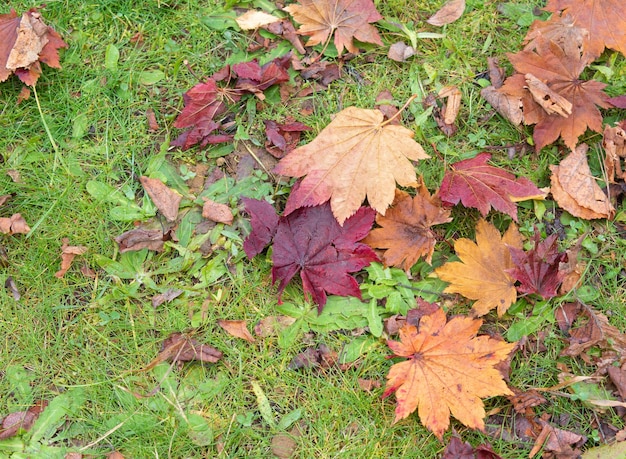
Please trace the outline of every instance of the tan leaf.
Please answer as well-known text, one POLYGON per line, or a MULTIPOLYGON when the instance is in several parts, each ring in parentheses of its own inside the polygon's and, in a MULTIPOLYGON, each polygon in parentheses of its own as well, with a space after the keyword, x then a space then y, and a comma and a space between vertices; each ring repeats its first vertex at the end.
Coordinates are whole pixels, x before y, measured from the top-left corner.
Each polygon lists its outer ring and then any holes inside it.
POLYGON ((222 357, 222 353, 218 350, 209 345, 203 344, 185 334, 175 332, 163 341, 161 351, 142 371, 148 371, 164 361, 179 362, 186 362, 196 360, 201 362, 216 363, 222 357))
POLYGON ((527 87, 533 98, 549 115, 554 114, 564 117, 568 117, 572 112, 572 103, 551 89, 544 83, 533 75, 529 73, 525 75, 527 87))
POLYGON ((622 169, 621 162, 623 158, 626 158, 626 132, 620 125, 613 127, 606 125, 603 134, 603 147, 605 151, 605 156, 604 163, 607 176, 610 183, 615 183, 615 179, 616 177, 623 180, 625 177, 625 173, 622 169))
POLYGON ((371 207, 383 215, 394 199, 396 182, 402 186, 415 186, 418 182, 412 161, 429 158, 421 146, 413 140, 414 132, 402 126, 388 123, 380 111, 349 107, 340 112, 330 124, 320 132, 313 141, 292 151, 280 161, 274 170, 279 174, 296 177, 306 176, 295 191, 291 193, 285 212, 289 213, 299 207, 319 205, 330 199, 332 212, 340 224, 356 212, 366 196, 371 207))
POLYGON ((6 68, 14 71, 18 68, 28 68, 30 65, 39 60, 39 55, 48 42, 47 33, 47 26, 42 22, 38 13, 27 13, 23 13, 17 32, 17 37, 12 49, 7 59, 6 68))
POLYGON ((124 457, 121 453, 117 451, 112 451, 107 457, 107 459, 124 459, 124 457))
POLYGON ((412 325, 407 325, 400 330, 400 342, 388 340, 387 344, 396 356, 408 359, 392 366, 387 376, 387 384, 384 397, 395 392, 397 403, 394 423, 405 418, 417 409, 421 422, 441 440, 444 432, 448 429, 451 414, 467 427, 484 430, 485 411, 481 398, 499 395, 513 395, 495 366, 506 359, 516 346, 516 343, 508 343, 486 336, 476 336, 483 320, 459 316, 447 320, 442 308, 437 311, 420 319, 419 329, 412 325))
POLYGON ((249 10, 235 19, 235 20, 242 30, 251 30, 268 25, 282 20, 270 14, 257 10, 249 10))
POLYGON ((179 206, 183 196, 176 191, 168 187, 159 179, 143 176, 140 177, 140 181, 145 190, 148 194, 155 205, 167 220, 171 222, 175 221, 178 215, 179 206))
POLYGON ((203 217, 214 222, 223 223, 230 226, 233 222, 233 215, 231 210, 229 206, 224 204, 218 203, 207 198, 204 198, 205 201, 203 205, 202 214, 203 217))
POLYGON ((573 215, 585 219, 613 218, 615 210, 607 197, 598 185, 589 168, 586 154, 589 147, 585 144, 581 144, 557 166, 549 166, 552 172, 551 181, 551 192, 558 205, 573 215))
POLYGON ((529 51, 536 50, 542 51, 547 44, 551 42, 556 44, 563 49, 566 55, 581 58, 589 62, 593 61, 597 56, 588 56, 590 37, 589 31, 575 23, 574 19, 569 15, 560 16, 562 15, 553 14, 548 21, 537 20, 532 23, 524 40, 526 44, 524 49, 529 51))
POLYGON ((411 46, 407 45, 403 42, 396 42, 390 46, 387 56, 392 60, 399 62, 403 62, 416 53, 415 49, 411 46))
POLYGON ((288 316, 284 316, 270 316, 262 319, 255 325, 254 330, 255 334, 262 337, 277 336, 280 332, 288 327, 293 324, 296 320, 295 318, 288 316))
POLYGON ((446 124, 450 125, 454 123, 458 115, 460 107, 461 101, 461 91, 455 86, 444 86, 438 93, 439 98, 446 98, 445 109, 443 119, 446 124))
POLYGON ((476 243, 468 239, 462 238, 457 240, 454 245, 456 254, 460 258, 461 262, 449 262, 434 270, 439 278, 451 284, 444 291, 450 293, 459 293, 467 298, 477 300, 472 309, 473 314, 480 316, 487 314, 491 309, 497 308, 497 314, 501 317, 516 300, 517 296, 515 279, 506 271, 515 267, 508 246, 522 249, 522 241, 516 225, 511 224, 502 238, 497 229, 489 223, 481 219, 476 226, 476 243))
POLYGON ((164 243, 164 235, 162 230, 150 229, 140 227, 125 232, 114 239, 118 243, 120 253, 141 250, 145 248, 159 252, 163 251, 164 243))
POLYGON ((30 228, 20 213, 16 213, 10 217, 4 217, 0 218, 0 233, 11 235, 14 234, 25 234, 29 232, 30 228))
POLYGON ((87 250, 87 247, 81 246, 69 246, 68 244, 69 240, 64 237, 63 241, 61 257, 62 261, 61 264, 61 269, 55 273, 55 277, 62 278, 65 274, 71 265, 75 256, 84 254, 87 250))
POLYGON ((271 446, 272 454, 276 457, 280 459, 287 459, 292 457, 297 447, 297 442, 292 435, 285 433, 278 433, 272 437, 271 446))
POLYGON ((242 320, 225 320, 221 319, 217 321, 218 325, 231 335, 238 338, 243 339, 251 343, 255 343, 255 340, 248 330, 247 327, 246 321, 242 320))
POLYGON ((444 209, 439 201, 431 196, 425 187, 421 186, 417 195, 412 197, 404 191, 396 190, 396 195, 391 208, 383 215, 377 214, 376 223, 381 227, 372 230, 362 242, 367 244, 376 249, 385 249, 381 260, 388 266, 396 266, 408 272, 421 256, 430 264, 436 241, 435 236, 430 226, 450 222, 451 209, 444 209))
POLYGON ((521 98, 501 92, 493 86, 484 87, 480 92, 481 96, 499 113, 505 118, 515 125, 521 124, 523 120, 523 115, 522 108, 523 106, 521 98))
POLYGON ((435 26, 441 26, 452 23, 461 17, 465 9, 465 0, 449 0, 436 13, 427 20, 428 23, 435 26))

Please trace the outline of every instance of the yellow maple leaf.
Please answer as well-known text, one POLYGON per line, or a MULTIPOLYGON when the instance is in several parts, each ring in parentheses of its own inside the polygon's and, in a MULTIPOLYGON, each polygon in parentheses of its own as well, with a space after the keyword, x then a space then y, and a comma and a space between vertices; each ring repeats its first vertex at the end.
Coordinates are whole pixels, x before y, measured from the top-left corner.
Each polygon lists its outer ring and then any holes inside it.
POLYGON ((481 219, 476 225, 476 243, 468 239, 462 238, 455 241, 455 251, 461 262, 449 262, 435 270, 438 277, 451 284, 443 291, 449 293, 458 293, 470 299, 477 300, 473 307, 473 313, 477 316, 481 316, 496 308, 499 316, 503 315, 517 298, 517 292, 515 286, 515 279, 505 271, 514 267, 508 246, 522 249, 522 240, 515 224, 511 224, 503 237, 493 225, 481 219))
POLYGON ((278 174, 295 177, 307 176, 292 192, 285 210, 286 215, 299 207, 319 205, 329 200, 333 214, 340 224, 356 212, 366 196, 371 207, 383 215, 394 199, 396 182, 402 186, 417 186, 417 178, 412 161, 429 158, 422 147, 413 139, 414 133, 405 127, 388 123, 380 111, 348 107, 340 112, 328 126, 322 130, 312 142, 294 150, 281 160, 274 170, 278 174))
POLYGON ((400 342, 388 341, 388 345, 396 355, 408 359, 392 366, 387 376, 388 380, 384 397, 394 392, 397 401, 395 422, 407 417, 417 408, 420 421, 440 439, 449 426, 450 413, 467 427, 483 430, 485 413, 482 397, 512 394, 495 365, 507 358, 516 345, 485 336, 476 336, 483 320, 457 316, 446 322, 446 315, 441 308, 420 320, 419 329, 412 325, 405 325, 400 331, 400 342))

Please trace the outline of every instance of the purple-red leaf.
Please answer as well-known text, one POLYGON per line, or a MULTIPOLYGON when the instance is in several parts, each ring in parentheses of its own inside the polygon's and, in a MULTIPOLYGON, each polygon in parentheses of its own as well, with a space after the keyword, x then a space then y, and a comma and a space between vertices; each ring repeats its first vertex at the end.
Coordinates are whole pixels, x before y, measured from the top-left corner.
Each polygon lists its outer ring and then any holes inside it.
POLYGON ((279 219, 273 206, 266 201, 247 198, 242 198, 246 211, 251 217, 250 224, 251 222, 252 231, 245 240, 243 246, 245 252, 248 258, 252 258, 261 252, 271 241, 278 227, 279 219))
POLYGON ((484 218, 492 207, 510 216, 517 222, 517 210, 516 201, 543 197, 544 193, 540 190, 529 180, 523 177, 516 178, 513 174, 507 171, 487 164, 492 155, 488 153, 480 153, 474 158, 460 161, 451 165, 452 170, 446 172, 439 191, 439 196, 442 201, 454 206, 460 202, 466 207, 472 207, 478 209, 484 218))
MULTIPOLYGON (((374 251, 368 245, 357 242, 369 232, 374 221, 375 213, 372 208, 362 207, 341 226, 336 221, 328 203, 322 205, 298 209, 286 216, 278 218, 277 227, 273 236, 272 272, 273 282, 278 282, 279 298, 289 281, 299 272, 302 280, 305 294, 310 294, 321 312, 326 302, 326 294, 362 297, 357 282, 349 273, 358 271, 378 259, 374 251)), ((245 201, 247 211, 252 214, 252 231, 244 243, 244 248, 248 256, 260 252, 265 241, 271 236, 273 223, 268 205, 249 199, 245 201)))
POLYGON ((566 272, 559 270, 559 264, 567 261, 567 253, 558 251, 557 234, 552 234, 542 241, 540 233, 536 232, 534 236, 534 245, 533 249, 526 251, 513 247, 509 247, 512 259, 516 267, 506 271, 522 284, 517 287, 518 293, 537 293, 545 299, 557 296, 558 289, 566 272))

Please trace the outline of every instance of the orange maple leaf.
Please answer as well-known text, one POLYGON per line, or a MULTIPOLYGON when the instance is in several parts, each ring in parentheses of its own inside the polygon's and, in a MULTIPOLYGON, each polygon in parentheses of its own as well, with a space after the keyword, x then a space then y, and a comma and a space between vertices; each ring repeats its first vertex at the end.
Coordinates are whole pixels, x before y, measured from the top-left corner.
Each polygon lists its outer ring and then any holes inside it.
POLYGON ((536 51, 525 50, 508 56, 516 71, 520 74, 509 78, 501 90, 513 95, 519 95, 520 90, 526 95, 522 97, 525 124, 536 124, 533 135, 537 151, 561 137, 567 147, 574 151, 579 137, 584 134, 587 128, 597 132, 602 132, 602 115, 597 107, 608 108, 612 106, 603 90, 606 84, 594 80, 584 81, 578 78, 587 64, 586 59, 580 55, 569 55, 555 43, 551 42, 549 44, 537 46, 536 51), (529 81, 539 81, 546 84, 545 102, 535 94, 531 94, 529 81), (572 106, 561 112, 552 110, 550 97, 553 93, 572 106), (542 104, 537 103, 538 99, 542 104))
POLYGON ((449 262, 435 270, 439 278, 451 284, 443 292, 454 293, 459 293, 469 299, 477 300, 473 307, 472 313, 478 316, 486 315, 491 309, 497 308, 498 316, 503 315, 517 298, 515 279, 506 271, 514 266, 508 246, 522 249, 522 240, 515 224, 511 224, 502 238, 496 228, 484 220, 480 220, 476 227, 476 243, 468 239, 462 238, 455 241, 454 249, 461 262, 449 262))
POLYGON ((626 35, 624 31, 626 27, 626 11, 623 0, 550 0, 544 9, 554 13, 569 14, 573 19, 574 25, 589 30, 590 40, 587 51, 595 57, 599 56, 606 47, 616 50, 626 56, 626 35))
POLYGON ((300 0, 298 4, 289 5, 283 9, 290 13, 301 26, 298 30, 298 34, 310 36, 306 46, 312 46, 322 43, 326 43, 334 32, 334 43, 340 57, 345 47, 349 52, 356 53, 358 49, 353 40, 381 45, 383 44, 377 30, 370 23, 380 20, 382 16, 378 13, 372 0, 300 0))
POLYGON ((387 376, 387 385, 383 398, 395 392, 397 402, 395 422, 408 416, 417 409, 420 421, 441 440, 444 432, 448 429, 450 413, 467 427, 484 430, 485 409, 481 398, 499 395, 513 395, 495 365, 506 359, 515 347, 517 343, 508 343, 486 336, 476 336, 483 320, 459 316, 453 318, 446 323, 446 316, 441 308, 432 314, 422 317, 419 324, 419 331, 414 325, 405 325, 400 331, 400 342, 392 341, 386 342, 395 355, 409 359, 392 366, 387 376))
POLYGON ((430 227, 434 225, 446 223, 452 220, 450 216, 451 210, 443 208, 438 200, 432 197, 424 186, 420 186, 417 196, 413 197, 401 190, 396 190, 394 202, 385 215, 378 214, 375 221, 380 227, 373 230, 362 241, 373 248, 386 249, 382 256, 382 260, 386 266, 396 266, 408 272, 420 257, 424 257, 430 265, 436 241, 435 236, 430 227))
POLYGON ((300 207, 319 205, 329 200, 333 214, 340 224, 356 212, 366 196, 371 207, 383 215, 394 199, 396 182, 402 186, 417 186, 417 179, 414 167, 410 160, 430 158, 413 138, 414 132, 402 126, 390 124, 390 120, 384 121, 382 111, 348 107, 337 114, 333 121, 310 143, 292 151, 279 162, 274 171, 279 174, 295 177, 307 175, 291 193, 285 209, 285 215, 300 207))

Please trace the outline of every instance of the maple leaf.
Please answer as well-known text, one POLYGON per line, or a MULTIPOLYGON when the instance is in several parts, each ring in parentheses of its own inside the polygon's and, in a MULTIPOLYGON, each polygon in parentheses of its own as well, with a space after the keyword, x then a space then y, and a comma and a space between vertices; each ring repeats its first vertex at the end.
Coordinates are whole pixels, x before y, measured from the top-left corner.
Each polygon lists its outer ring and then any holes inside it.
POLYGON ((473 307, 472 312, 478 316, 488 313, 491 309, 496 308, 499 316, 503 315, 517 298, 517 292, 515 286, 515 279, 507 272, 514 267, 510 252, 510 247, 521 248, 523 242, 515 224, 511 224, 502 238, 496 228, 484 220, 480 220, 476 227, 476 243, 468 239, 462 238, 455 241, 454 249, 461 262, 448 262, 435 270, 439 278, 451 284, 443 292, 454 293, 459 293, 467 298, 477 300, 473 307))
POLYGON ((419 324, 419 329, 412 325, 406 325, 400 331, 400 342, 390 340, 386 342, 396 356, 409 359, 392 366, 387 376, 387 385, 383 398, 395 392, 397 403, 394 422, 405 418, 417 409, 420 421, 440 439, 449 426, 450 413, 467 427, 484 430, 485 411, 481 398, 499 395, 513 395, 495 365, 507 359, 517 343, 508 343, 486 336, 476 336, 483 320, 460 316, 447 320, 442 308, 432 314, 422 317, 419 324))
POLYGON ((289 5, 283 9, 290 13, 297 22, 302 24, 297 33, 310 37, 306 46, 314 46, 321 43, 327 43, 334 33, 334 43, 340 57, 344 48, 353 53, 359 52, 353 40, 381 45, 383 44, 377 31, 370 23, 380 20, 382 16, 378 13, 372 0, 300 0, 298 4, 289 5))
POLYGON ((559 252, 557 243, 558 235, 554 233, 542 241, 540 232, 535 229, 533 249, 527 251, 514 247, 510 247, 511 256, 515 267, 507 271, 522 284, 516 288, 521 293, 538 293, 545 299, 557 296, 557 290, 563 279, 565 273, 559 270, 559 264, 567 261, 567 253, 559 252))
POLYGON ((545 10, 563 15, 570 15, 575 25, 589 31, 589 42, 588 51, 593 57, 598 57, 606 47, 616 50, 626 56, 626 37, 621 31, 626 30, 626 12, 624 8, 624 2, 619 0, 550 0, 544 8, 545 10))
POLYGON ((331 210, 340 224, 357 211, 366 196, 370 206, 383 215, 394 199, 396 182, 402 186, 416 185, 416 174, 411 160, 430 158, 419 144, 413 140, 414 132, 402 126, 390 124, 390 120, 384 121, 384 116, 380 111, 350 107, 341 111, 327 127, 323 129, 313 141, 292 151, 279 162, 274 171, 279 174, 296 177, 307 175, 291 193, 285 211, 286 215, 300 207, 318 205, 330 200, 331 210))
POLYGON ((34 86, 42 71, 40 63, 44 63, 51 67, 60 68, 58 49, 69 47, 57 32, 45 24, 36 8, 33 8, 19 16, 13 8, 9 13, 0 15, 0 82, 5 81, 11 74, 15 73, 21 81, 30 86, 34 86))
POLYGON ((299 141, 302 132, 313 129, 303 123, 294 121, 289 116, 285 123, 280 123, 270 120, 264 120, 265 132, 268 140, 265 143, 265 147, 270 154, 279 159, 283 157, 295 148, 299 141))
POLYGON ((341 226, 334 218, 328 204, 307 208, 299 209, 286 216, 277 217, 274 210, 268 203, 247 198, 244 203, 248 212, 252 214, 252 231, 244 243, 244 249, 250 258, 262 250, 261 244, 268 243, 273 239, 272 263, 272 275, 274 284, 278 281, 279 300, 284 288, 299 271, 305 294, 311 294, 321 313, 326 301, 326 293, 337 295, 361 297, 361 293, 357 282, 349 273, 358 271, 379 258, 368 245, 357 242, 366 236, 374 221, 374 211, 366 207, 361 208, 341 226))
POLYGON ((413 198, 406 192, 397 190, 393 204, 384 216, 379 214, 376 217, 376 222, 381 228, 374 228, 362 242, 374 248, 386 249, 381 257, 386 266, 398 266, 408 272, 420 257, 425 257, 426 261, 430 264, 436 241, 435 235, 430 227, 434 225, 446 223, 452 220, 449 209, 443 209, 438 201, 431 196, 425 187, 421 186, 417 195, 413 198))
POLYGON ((497 210, 505 213, 517 221, 517 210, 516 201, 528 199, 543 199, 545 194, 540 190, 529 180, 523 177, 516 178, 511 172, 486 164, 491 157, 490 153, 480 153, 474 158, 460 161, 451 165, 451 171, 446 171, 438 194, 442 201, 454 206, 460 202, 466 207, 477 208, 484 218, 492 207, 497 210))
POLYGON ((536 124, 533 135, 537 151, 561 137, 565 143, 571 150, 575 149, 578 139, 588 128, 597 132, 602 132, 602 115, 597 107, 608 108, 612 106, 603 90, 606 84, 594 80, 584 81, 578 78, 588 62, 579 55, 569 55, 555 43, 551 42, 544 46, 538 46, 535 51, 524 50, 508 56, 516 71, 525 76, 514 75, 508 85, 503 86, 499 91, 513 95, 526 91, 525 97, 521 98, 523 104, 524 124, 536 124), (532 95, 528 89, 528 74, 544 83, 546 87, 571 104, 571 109, 565 114, 548 110, 537 102, 538 97, 532 95))

